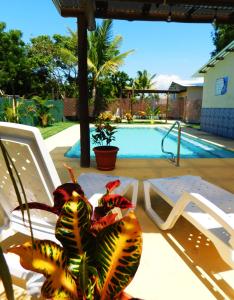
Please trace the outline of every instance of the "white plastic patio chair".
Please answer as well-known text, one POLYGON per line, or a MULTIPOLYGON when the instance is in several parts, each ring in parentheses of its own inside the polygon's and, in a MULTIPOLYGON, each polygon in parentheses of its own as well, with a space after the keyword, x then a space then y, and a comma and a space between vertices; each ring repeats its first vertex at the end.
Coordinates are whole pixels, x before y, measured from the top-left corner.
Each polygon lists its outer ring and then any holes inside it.
POLYGON ((198 176, 186 175, 188 176, 183 176, 167 178, 151 179, 144 181, 145 207, 148 214, 159 227, 163 230, 171 229, 181 215, 184 217, 196 227, 213 242, 224 261, 233 268, 234 266, 234 194, 204 180, 198 176), (152 204, 153 198, 150 194, 151 190, 153 190, 173 208, 165 221, 161 219, 157 212, 153 209, 152 204))
MULTIPOLYGON (((0 122, 0 137, 8 152, 18 172, 24 187, 28 202, 32 201, 41 202, 53 206, 53 192, 61 183, 53 162, 46 148, 39 129, 31 126, 17 124, 4 122, 0 122)), ((18 204, 16 195, 2 154, 0 150, 0 205, 3 209, 10 222, 10 229, 16 232, 21 232, 29 236, 29 231, 27 219, 25 212, 25 224, 23 221, 21 211, 12 211, 18 204)), ((138 181, 132 178, 112 176, 92 173, 83 173, 78 179, 85 193, 94 205, 100 197, 106 191, 105 184, 116 179, 120 179, 121 184, 115 192, 123 195, 132 187, 132 202, 136 206, 138 187, 138 181)), ((34 237, 42 239, 47 239, 54 240, 54 229, 57 218, 54 214, 36 209, 32 209, 30 212, 34 237)), ((6 255, 9 265, 11 274, 17 277, 24 278, 36 289, 37 285, 28 274, 33 273, 25 270, 15 263, 15 259, 10 258, 6 255)), ((4 238, 0 227, 0 241, 4 238)), ((38 275, 34 277, 38 281, 38 275)), ((31 289, 32 294, 36 291, 31 289)))

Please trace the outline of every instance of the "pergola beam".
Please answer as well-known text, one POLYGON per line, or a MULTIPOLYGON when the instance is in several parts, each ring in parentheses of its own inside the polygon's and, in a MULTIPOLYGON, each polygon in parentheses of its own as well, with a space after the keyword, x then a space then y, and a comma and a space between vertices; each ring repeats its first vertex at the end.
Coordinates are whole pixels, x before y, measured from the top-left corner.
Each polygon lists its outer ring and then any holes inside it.
POLYGON ((151 8, 151 4, 149 3, 145 3, 144 5, 143 3, 142 10, 142 14, 149 14, 149 12, 151 8))
MULTIPOLYGON (((208 0, 210 1, 204 0, 149 0, 145 1, 139 0, 134 0, 134 2, 144 2, 158 4, 173 5, 177 4, 188 5, 194 5, 213 6, 221 6, 219 7, 228 6, 233 7, 234 5, 234 0, 208 0)), ((118 0, 118 2, 131 2, 131 0, 118 0)))
POLYGON ((95 11, 96 9, 95 0, 80 0, 80 1, 84 7, 84 12, 86 17, 88 30, 92 31, 95 30, 96 26, 95 17, 95 11))
MULTIPOLYGON (((97 10, 95 14, 95 18, 108 18, 122 20, 126 20, 133 21, 131 20, 144 21, 167 21, 168 17, 168 13, 152 13, 132 12, 130 13, 126 11, 109 11, 97 10)), ((171 22, 192 23, 212 23, 214 19, 214 14, 206 15, 181 15, 175 14, 171 11, 171 22)), ((62 17, 78 17, 82 15, 83 13, 76 9, 72 8, 64 8, 61 12, 62 17)), ((227 15, 225 16, 221 15, 216 17, 216 23, 233 24, 234 22, 234 16, 227 15)))
POLYGON ((122 91, 127 93, 127 92, 135 94, 133 93, 146 93, 153 94, 151 93, 160 94, 168 93, 172 94, 177 93, 179 93, 183 90, 177 91, 175 89, 175 91, 167 89, 167 90, 151 89, 123 89, 122 91))
POLYGON ((104 18, 134 21, 132 20, 143 21, 168 21, 169 14, 172 22, 191 23, 211 23, 215 20, 217 24, 234 24, 234 0, 211 0, 207 1, 203 0, 134 0, 135 1, 127 0, 69 0, 53 0, 61 15, 65 17, 79 17, 81 14, 85 14, 88 21, 88 28, 93 29, 95 22, 95 18, 104 18))

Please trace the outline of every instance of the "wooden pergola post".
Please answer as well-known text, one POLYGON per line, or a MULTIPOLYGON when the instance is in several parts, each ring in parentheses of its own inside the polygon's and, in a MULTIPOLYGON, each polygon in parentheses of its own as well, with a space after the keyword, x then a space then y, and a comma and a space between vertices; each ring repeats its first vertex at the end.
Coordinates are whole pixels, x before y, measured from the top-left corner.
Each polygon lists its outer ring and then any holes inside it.
POLYGON ((81 149, 80 166, 83 167, 90 167, 90 142, 89 119, 88 96, 88 83, 87 60, 87 23, 86 18, 84 14, 81 14, 77 20, 78 32, 78 77, 79 95, 78 108, 80 112, 80 145, 81 149))
POLYGON ((166 105, 166 117, 165 122, 167 125, 168 117, 168 113, 169 99, 169 92, 167 92, 167 96, 166 105))

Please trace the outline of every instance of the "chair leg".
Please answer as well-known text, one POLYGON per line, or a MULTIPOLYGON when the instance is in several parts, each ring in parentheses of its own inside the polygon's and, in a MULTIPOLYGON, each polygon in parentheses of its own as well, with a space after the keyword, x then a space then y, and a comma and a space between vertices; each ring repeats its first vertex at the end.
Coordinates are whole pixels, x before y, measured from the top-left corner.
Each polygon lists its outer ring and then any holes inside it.
POLYGON ((42 274, 33 273, 33 274, 26 282, 26 288, 29 295, 32 296, 33 299, 38 299, 41 294, 41 288, 44 282, 45 278, 42 274))
POLYGON ((168 230, 172 228, 180 216, 182 212, 183 208, 181 210, 181 205, 174 207, 165 221, 162 219, 161 218, 153 209, 151 205, 151 201, 150 196, 151 185, 149 182, 145 181, 144 182, 144 189, 145 203, 145 207, 146 211, 160 229, 164 230, 168 230))
POLYGON ((138 191, 138 181, 134 181, 132 184, 132 190, 133 188, 132 193, 132 203, 136 208, 137 203, 138 191))

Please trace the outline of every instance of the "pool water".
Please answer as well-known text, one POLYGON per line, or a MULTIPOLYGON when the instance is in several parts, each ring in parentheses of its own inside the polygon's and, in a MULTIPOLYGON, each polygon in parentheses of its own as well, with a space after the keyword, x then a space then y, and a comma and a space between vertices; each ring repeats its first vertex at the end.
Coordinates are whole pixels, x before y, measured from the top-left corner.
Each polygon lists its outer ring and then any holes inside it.
MULTIPOLYGON (((148 128, 144 127, 138 128, 132 128, 120 127, 116 134, 116 141, 112 142, 112 145, 119 147, 118 158, 164 158, 169 156, 161 151, 161 142, 167 131, 165 128, 148 128)), ((182 133, 181 140, 181 146, 180 150, 181 158, 234 158, 234 151, 231 151, 225 148, 220 147, 204 141, 198 138, 192 137, 182 133)), ((164 142, 164 147, 165 151, 173 152, 176 156, 177 150, 177 135, 175 132, 171 132, 164 142)), ((65 156, 70 158, 75 157, 80 157, 80 142, 78 141, 75 145, 66 152, 65 156)), ((91 149, 96 146, 92 142, 92 129, 91 132, 91 149)), ((91 157, 95 156, 93 151, 91 151, 91 157)))

